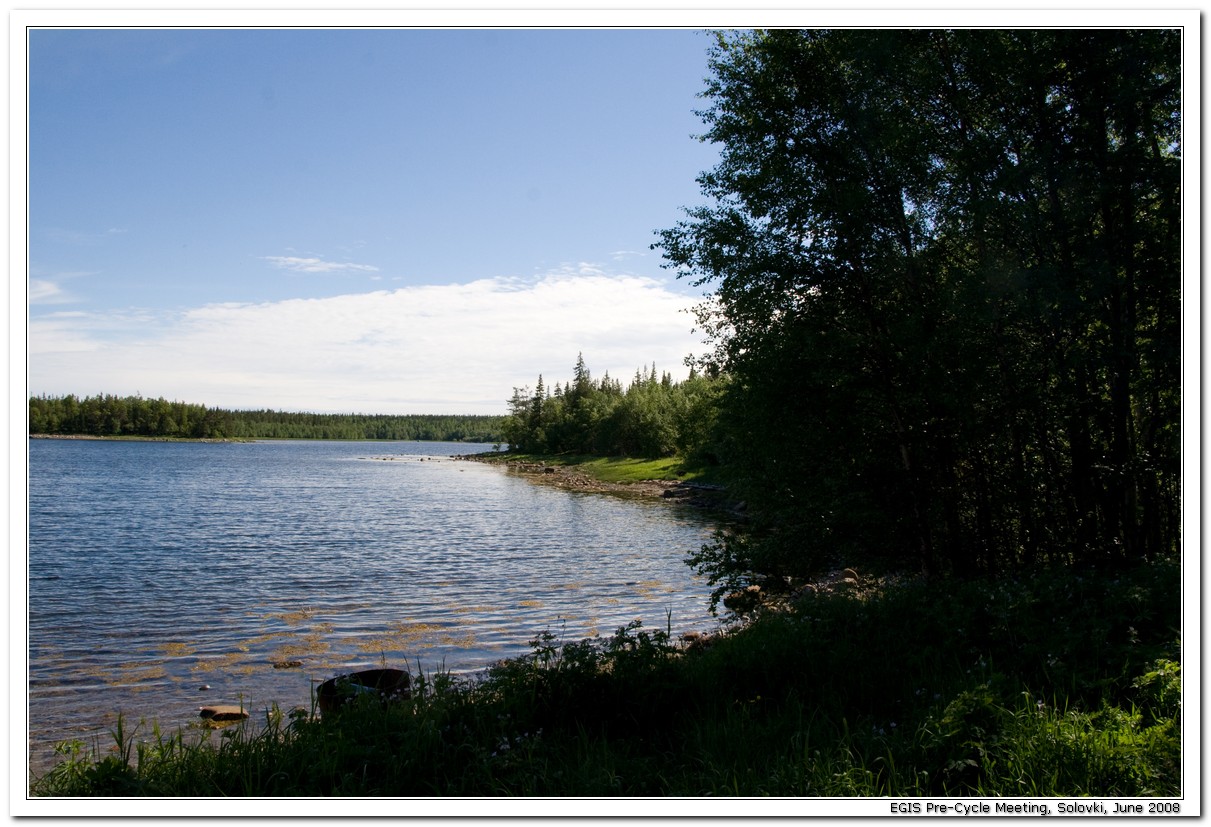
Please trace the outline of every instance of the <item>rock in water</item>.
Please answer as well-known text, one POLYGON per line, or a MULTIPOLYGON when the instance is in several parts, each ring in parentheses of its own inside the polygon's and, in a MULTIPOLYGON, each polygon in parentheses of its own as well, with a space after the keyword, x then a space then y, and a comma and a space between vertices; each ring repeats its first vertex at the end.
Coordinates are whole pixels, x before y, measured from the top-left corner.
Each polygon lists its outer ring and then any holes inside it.
POLYGON ((199 716, 204 719, 218 722, 243 720, 249 718, 249 713, 240 706, 234 705, 215 705, 200 708, 199 716))
POLYGON ((336 677, 323 682, 317 687, 316 696, 321 714, 330 714, 360 696, 376 696, 384 702, 406 699, 410 697, 410 675, 403 670, 382 668, 366 670, 336 677))

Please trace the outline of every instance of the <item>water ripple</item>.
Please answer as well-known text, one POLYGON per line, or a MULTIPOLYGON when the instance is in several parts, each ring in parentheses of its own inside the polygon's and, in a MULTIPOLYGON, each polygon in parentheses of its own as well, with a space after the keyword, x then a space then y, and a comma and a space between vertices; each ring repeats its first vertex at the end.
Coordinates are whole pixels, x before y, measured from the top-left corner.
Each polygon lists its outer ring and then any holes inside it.
POLYGON ((29 722, 34 765, 45 766, 50 744, 68 737, 103 736, 115 712, 157 719, 164 727, 190 723, 200 703, 307 704, 313 682, 344 670, 391 662, 466 672, 528 650, 527 642, 546 629, 569 639, 612 632, 637 617, 662 629, 671 610, 674 632, 714 625, 706 610, 707 588, 681 561, 710 534, 702 519, 662 504, 570 493, 530 483, 492 467, 449 459, 468 446, 434 443, 315 443, 188 444, 37 440, 30 443, 29 603, 29 722), (273 668, 296 660, 302 668, 273 668))

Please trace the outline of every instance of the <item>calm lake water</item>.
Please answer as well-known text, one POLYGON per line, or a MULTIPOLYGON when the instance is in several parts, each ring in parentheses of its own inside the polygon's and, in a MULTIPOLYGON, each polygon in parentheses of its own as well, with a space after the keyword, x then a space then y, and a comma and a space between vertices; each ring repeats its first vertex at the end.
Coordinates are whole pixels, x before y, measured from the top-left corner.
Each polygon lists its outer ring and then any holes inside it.
POLYGON ((105 746, 119 710, 128 722, 157 720, 165 731, 196 722, 200 705, 241 702, 251 710, 308 705, 312 686, 341 672, 383 665, 470 672, 530 650, 527 642, 546 629, 567 641, 611 632, 639 617, 647 627, 665 628, 670 613, 674 633, 717 625, 706 609, 709 589, 682 561, 711 534, 703 516, 668 504, 565 491, 534 483, 501 468, 451 458, 484 447, 449 443, 343 442, 183 443, 35 440, 29 442, 29 734, 32 767, 48 767, 54 742, 76 738, 105 746), (287 661, 302 661, 302 668, 274 668, 287 661))

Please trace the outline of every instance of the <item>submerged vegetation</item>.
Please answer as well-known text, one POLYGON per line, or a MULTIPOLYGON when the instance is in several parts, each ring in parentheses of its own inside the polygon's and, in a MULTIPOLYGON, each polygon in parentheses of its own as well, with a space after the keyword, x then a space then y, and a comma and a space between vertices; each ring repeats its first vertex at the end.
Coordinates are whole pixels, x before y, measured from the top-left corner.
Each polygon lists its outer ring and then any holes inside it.
POLYGON ((531 655, 501 663, 479 679, 463 680, 444 674, 414 675, 412 698, 395 704, 360 703, 329 716, 314 717, 309 710, 253 710, 260 723, 213 732, 200 745, 182 733, 160 733, 125 722, 112 745, 64 744, 62 764, 32 784, 34 795, 205 796, 700 796, 704 795, 895 796, 1175 796, 1181 794, 1181 729, 1175 565, 1151 565, 1109 576, 1076 576, 1065 570, 1006 580, 950 584, 944 591, 928 581, 860 578, 807 589, 783 605, 720 634, 673 641, 666 631, 633 623, 604 638, 565 642, 552 630, 533 641, 531 655))

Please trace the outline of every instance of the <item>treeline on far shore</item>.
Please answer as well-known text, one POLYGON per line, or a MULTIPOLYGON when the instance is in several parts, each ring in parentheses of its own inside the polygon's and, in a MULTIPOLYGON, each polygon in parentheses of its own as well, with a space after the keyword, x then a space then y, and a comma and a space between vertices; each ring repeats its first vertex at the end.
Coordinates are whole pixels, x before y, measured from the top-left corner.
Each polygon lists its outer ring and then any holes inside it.
POLYGON ((105 395, 78 397, 70 394, 62 397, 36 396, 29 399, 29 434, 216 439, 344 439, 500 442, 504 417, 483 415, 418 415, 315 414, 269 410, 229 410, 158 398, 105 395))

